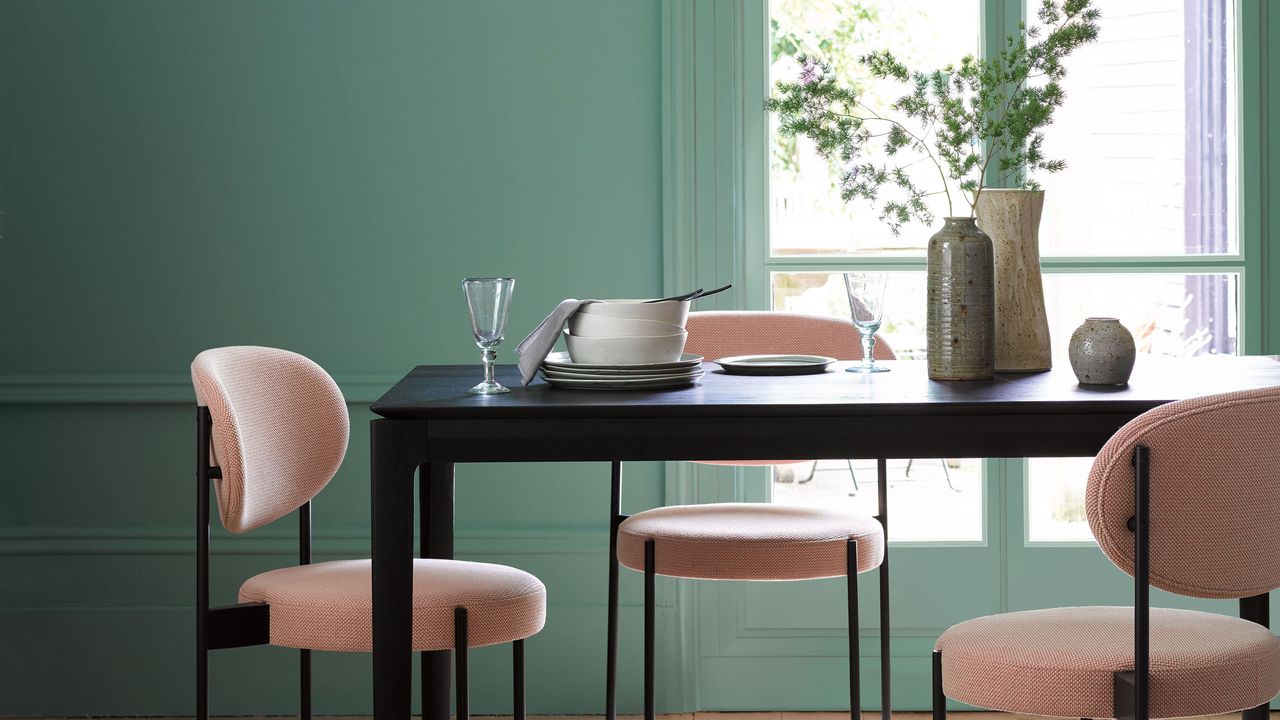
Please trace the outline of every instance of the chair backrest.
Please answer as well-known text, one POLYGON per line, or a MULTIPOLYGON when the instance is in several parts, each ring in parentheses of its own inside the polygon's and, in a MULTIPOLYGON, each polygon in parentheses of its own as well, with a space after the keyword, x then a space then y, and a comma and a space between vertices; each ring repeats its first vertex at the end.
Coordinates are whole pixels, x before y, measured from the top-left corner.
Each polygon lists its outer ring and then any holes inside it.
MULTIPOLYGON (((685 352, 703 355, 708 360, 736 355, 757 354, 808 354, 829 356, 841 360, 862 360, 861 336, 849 319, 783 312, 763 311, 707 311, 690 313, 686 325, 688 336, 685 352)), ((895 356, 889 345, 877 334, 874 355, 876 360, 895 360, 895 356)))
POLYGON ((1135 507, 1133 454, 1138 445, 1149 447, 1150 585, 1182 595, 1206 598, 1239 598, 1265 593, 1280 586, 1280 396, 1280 387, 1209 396, 1171 403, 1142 414, 1121 428, 1101 450, 1090 471, 1085 504, 1090 528, 1106 556, 1124 572, 1134 574, 1134 536, 1127 526, 1135 507))
POLYGON ((266 525, 303 505, 317 495, 335 475, 345 455, 349 434, 349 419, 345 401, 335 382, 323 369, 307 358, 288 351, 262 347, 240 346, 205 350, 194 359, 191 370, 198 405, 207 406, 212 420, 210 461, 221 469, 221 479, 215 481, 221 522, 228 531, 242 532, 266 525))

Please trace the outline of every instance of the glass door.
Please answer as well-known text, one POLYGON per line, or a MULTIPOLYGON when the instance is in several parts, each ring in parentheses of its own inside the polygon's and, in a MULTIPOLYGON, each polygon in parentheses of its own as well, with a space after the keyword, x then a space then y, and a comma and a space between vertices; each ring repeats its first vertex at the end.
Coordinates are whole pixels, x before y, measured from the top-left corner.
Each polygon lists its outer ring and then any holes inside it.
MULTIPOLYGON (((1093 0, 1102 13, 1101 40, 1070 57, 1065 102, 1046 134, 1045 155, 1068 159, 1066 171, 1038 178, 1047 192, 1040 248, 1055 363, 1064 367, 1070 333, 1089 315, 1116 316, 1134 333, 1141 353, 1172 355, 1245 352, 1254 311, 1243 298, 1258 298, 1238 234, 1237 17, 1233 0, 1093 0)), ((924 458, 890 461, 894 708, 928 709, 929 655, 937 635, 954 622, 1000 611, 1078 604, 1129 603, 1132 584, 1097 551, 1083 517, 1083 496, 1090 458, 997 459, 924 458)), ((758 198, 769 203, 766 229, 748 232, 746 263, 764 278, 752 307, 848 316, 840 272, 873 269, 892 273, 882 335, 900 359, 922 359, 925 351, 924 247, 933 229, 909 225, 895 237, 866 204, 840 201, 840 174, 806 140, 781 137, 771 116, 767 123, 768 173, 758 198)), ((830 709, 843 707, 846 676, 842 582, 708 585, 699 592, 699 702, 704 709, 830 709)), ((820 54, 846 82, 883 101, 894 91, 866 77, 855 60, 873 49, 890 48, 916 67, 936 67, 999 47, 1021 18, 1035 18, 1039 0, 1021 0, 769 0, 766 34, 770 80, 799 76, 799 54, 820 54)), ((831 458, 767 471, 707 469, 714 481, 695 485, 701 498, 840 505, 873 514, 877 489, 873 462, 831 458)), ((879 705, 876 573, 861 578, 863 687, 867 710, 879 705)), ((1156 592, 1155 604, 1235 612, 1234 603, 1187 601, 1156 592)), ((939 197, 932 197, 936 217, 948 214, 939 197)))
MULTIPOLYGON (((951 623, 1002 610, 1005 493, 1000 463, 974 458, 890 459, 889 464, 893 680, 895 708, 928 708, 929 658, 935 638, 951 623)), ((755 307, 849 318, 842 271, 873 268, 892 272, 881 334, 899 358, 921 358, 924 350, 924 249, 932 229, 908 228, 899 237, 890 234, 871 209, 840 201, 839 170, 820 157, 810 140, 783 138, 769 126, 768 246, 753 271, 765 274, 767 293, 751 301, 755 307)), ((700 590, 700 706, 706 709, 833 709, 847 706, 847 654, 844 580, 796 583, 717 584, 700 590)), ((773 79, 799 76, 798 55, 818 55, 830 62, 843 81, 857 84, 880 101, 891 101, 894 88, 872 81, 856 59, 875 48, 892 48, 916 66, 933 67, 979 51, 982 4, 928 0, 774 0, 769 7, 770 73, 773 79)), ((767 470, 698 469, 699 476, 720 473, 726 495, 740 499, 840 507, 873 516, 878 508, 874 448, 867 448, 861 459, 830 458, 767 470)), ((873 571, 860 577, 862 689, 866 709, 880 706, 878 575, 873 571)), ((940 196, 931 199, 938 217, 948 214, 940 196)), ((703 478, 697 486, 716 493, 703 478)))

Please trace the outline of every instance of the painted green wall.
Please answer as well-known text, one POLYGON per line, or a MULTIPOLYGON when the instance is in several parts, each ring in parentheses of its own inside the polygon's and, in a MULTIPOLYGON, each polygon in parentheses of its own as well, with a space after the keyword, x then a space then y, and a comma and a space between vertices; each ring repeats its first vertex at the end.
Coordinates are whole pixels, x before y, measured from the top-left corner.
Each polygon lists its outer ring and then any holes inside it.
MULTIPOLYGON (((177 2, 137 0, 96 3, 3 0, 0 4, 0 309, 0 676, 0 714, 186 714, 193 710, 192 405, 185 369, 199 349, 226 344, 268 344, 306 353, 333 372, 353 402, 353 440, 345 467, 316 505, 317 548, 322 559, 368 554, 367 403, 414 363, 475 362, 459 280, 473 274, 511 274, 518 279, 510 331, 518 339, 562 296, 643 296, 661 289, 661 32, 658 0, 177 2)), ((459 554, 512 564, 541 575, 550 589, 549 625, 530 645, 530 708, 538 712, 597 712, 602 702, 607 466, 467 466, 459 470, 459 554)), ((296 710, 294 653, 272 647, 220 652, 213 660, 213 711, 225 714, 289 714, 296 710)), ((286 521, 243 537, 215 536, 214 602, 231 602, 241 579, 294 560, 294 523, 286 521)), ((320 654, 315 709, 323 714, 367 713, 371 706, 369 656, 320 654)), ((507 654, 498 649, 477 652, 472 707, 481 713, 509 709, 507 654)), ((628 505, 632 510, 661 501, 661 469, 637 465, 629 470, 628 505)), ((639 584, 625 576, 624 644, 639 648, 639 584)), ((629 652, 623 664, 623 706, 639 709, 638 664, 629 652)))

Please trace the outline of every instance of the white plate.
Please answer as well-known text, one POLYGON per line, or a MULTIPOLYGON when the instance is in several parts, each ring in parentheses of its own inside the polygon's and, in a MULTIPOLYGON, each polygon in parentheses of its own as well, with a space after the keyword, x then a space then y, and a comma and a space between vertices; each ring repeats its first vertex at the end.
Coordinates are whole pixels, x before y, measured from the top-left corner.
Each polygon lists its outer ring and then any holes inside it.
POLYGON ((541 372, 544 378, 553 379, 578 380, 628 381, 643 380, 670 380, 694 377, 699 377, 703 374, 700 366, 688 369, 678 368, 673 371, 655 371, 645 374, 636 374, 618 375, 607 372, 598 374, 592 371, 563 371, 550 368, 542 368, 541 372))
POLYGON ((686 353, 682 355, 680 360, 672 362, 656 363, 616 364, 598 364, 576 363, 572 362, 567 352, 556 352, 551 354, 543 361, 545 366, 560 370, 568 370, 616 371, 620 373, 631 373, 637 371, 668 370, 678 368, 690 368, 699 366, 703 360, 702 356, 686 353))
POLYGON ((693 385, 701 376, 700 372, 689 376, 670 378, 646 379, 567 379, 547 377, 543 378, 551 385, 558 388, 595 390, 637 390, 660 389, 683 387, 693 385))
POLYGON ((746 355, 721 358, 712 362, 722 366, 726 373, 749 375, 792 375, 821 373, 838 360, 832 357, 811 355, 746 355))
POLYGON ((647 376, 676 376, 701 371, 702 367, 698 365, 681 365, 669 368, 651 368, 647 367, 635 369, 599 369, 561 366, 557 365, 543 365, 540 369, 544 372, 550 372, 569 377, 590 377, 603 378, 612 377, 620 379, 647 376))

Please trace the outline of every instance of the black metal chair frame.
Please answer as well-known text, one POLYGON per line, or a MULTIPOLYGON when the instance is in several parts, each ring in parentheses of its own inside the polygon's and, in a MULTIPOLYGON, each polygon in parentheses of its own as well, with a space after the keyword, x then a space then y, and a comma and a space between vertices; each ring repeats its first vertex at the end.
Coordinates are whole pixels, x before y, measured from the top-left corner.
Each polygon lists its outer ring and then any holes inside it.
MULTIPOLYGON (((1150 622, 1150 544, 1149 540, 1150 448, 1139 444, 1134 450, 1132 461, 1135 471, 1135 515, 1129 519, 1129 530, 1134 533, 1135 550, 1134 561, 1135 601, 1134 670, 1114 672, 1113 680, 1113 708, 1118 720, 1150 720, 1150 669, 1149 646, 1150 622)), ((932 654, 932 720, 946 720, 946 698, 942 683, 943 653, 935 650, 932 654)), ((1269 627, 1269 593, 1241 598, 1239 604, 1241 618, 1269 627)), ((1244 711, 1242 720, 1266 720, 1269 716, 1269 702, 1244 711)))
MULTIPOLYGON (((606 683, 606 720, 616 720, 618 596, 619 564, 617 557, 618 526, 629 517, 621 512, 621 461, 612 464, 611 490, 606 683)), ((875 518, 881 524, 885 539, 884 557, 879 568, 879 595, 882 720, 891 720, 889 573, 887 486, 887 460, 877 459, 878 488, 878 513, 875 518)), ((655 542, 651 539, 645 542, 644 603, 644 720, 656 720, 655 693, 655 542)), ((849 540, 846 560, 850 703, 851 719, 858 720, 861 713, 857 565, 857 541, 849 540)))
MULTIPOLYGON (((269 604, 259 602, 209 607, 209 557, 212 480, 221 478, 221 468, 209 465, 212 421, 208 407, 197 407, 197 568, 196 627, 196 720, 209 720, 208 653, 213 650, 269 644, 269 604)), ((467 612, 465 607, 457 607, 454 614, 455 698, 457 720, 469 719, 467 612)), ((525 657, 523 640, 512 641, 513 659, 513 720, 525 720, 525 657)), ((300 720, 311 720, 311 649, 299 649, 300 720)), ((299 565, 311 564, 311 502, 299 506, 299 565)), ((423 692, 428 692, 426 657, 430 652, 423 652, 423 692)), ((421 536, 422 557, 426 557, 427 533, 421 536)))

